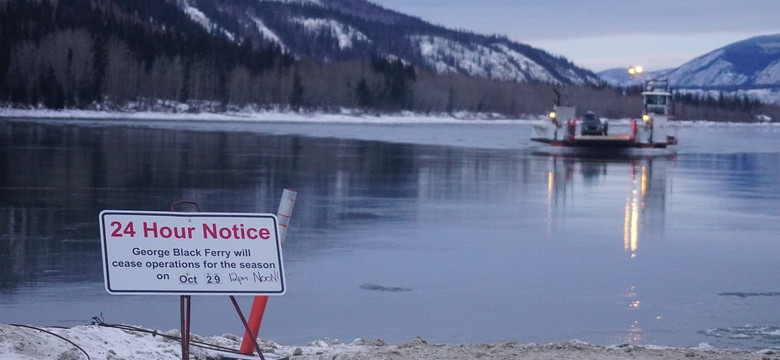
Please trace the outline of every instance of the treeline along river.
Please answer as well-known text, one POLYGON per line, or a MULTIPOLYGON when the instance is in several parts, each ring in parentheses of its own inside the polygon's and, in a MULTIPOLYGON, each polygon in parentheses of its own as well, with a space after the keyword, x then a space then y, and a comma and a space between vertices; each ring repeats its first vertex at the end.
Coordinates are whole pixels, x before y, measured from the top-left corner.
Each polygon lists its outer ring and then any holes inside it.
MULTIPOLYGON (((329 337, 349 342, 358 337, 400 342, 419 336, 434 342, 517 341, 521 343, 581 340, 604 344, 628 343, 691 346, 706 342, 721 347, 763 348, 780 346, 779 207, 780 172, 779 127, 686 125, 677 131, 681 144, 676 154, 656 157, 576 157, 547 155, 528 141, 530 126, 525 122, 442 124, 202 123, 0 119, 0 322, 68 326, 89 323, 92 316, 103 316, 107 322, 135 324, 165 330, 178 327, 178 297, 109 295, 104 291, 98 217, 100 210, 166 210, 175 200, 193 200, 210 212, 275 212, 284 187, 299 192, 284 250, 287 294, 271 299, 260 336, 292 344, 329 337)), ((225 296, 198 296, 193 299, 193 331, 202 334, 243 333, 237 316, 225 296)), ((247 311, 250 298, 240 298, 247 311)))

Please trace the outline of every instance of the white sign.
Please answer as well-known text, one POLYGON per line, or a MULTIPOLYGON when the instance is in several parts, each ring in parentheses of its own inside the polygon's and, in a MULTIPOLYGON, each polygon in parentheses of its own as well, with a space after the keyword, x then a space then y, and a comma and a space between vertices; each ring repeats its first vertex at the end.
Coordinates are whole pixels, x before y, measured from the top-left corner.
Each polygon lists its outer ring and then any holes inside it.
POLYGON ((238 295, 243 294, 280 295, 286 292, 277 217, 272 214, 132 211, 106 210, 101 212, 99 218, 106 290, 112 294, 177 294, 181 295, 204 294, 238 295))

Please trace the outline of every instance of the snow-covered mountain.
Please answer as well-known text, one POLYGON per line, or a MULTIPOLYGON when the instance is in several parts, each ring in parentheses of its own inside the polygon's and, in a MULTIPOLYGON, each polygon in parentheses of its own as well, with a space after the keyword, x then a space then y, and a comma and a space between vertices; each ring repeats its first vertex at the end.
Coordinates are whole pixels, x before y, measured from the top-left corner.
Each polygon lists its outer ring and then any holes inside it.
POLYGON ((249 41, 255 44, 275 43, 300 58, 312 58, 327 62, 348 60, 375 56, 397 58, 420 67, 434 70, 439 73, 458 73, 501 80, 537 82, 560 84, 597 85, 601 81, 593 72, 576 66, 566 59, 500 36, 488 36, 449 29, 428 23, 420 19, 389 10, 364 0, 177 0, 178 5, 194 20, 214 33, 221 34, 237 42, 249 41))
MULTIPOLYGON (((667 78, 673 87, 687 91, 711 91, 735 94, 744 94, 768 103, 780 103, 780 34, 760 36, 736 42, 698 57, 674 69, 664 70, 646 74, 645 77, 667 78)), ((611 69, 598 73, 601 78, 612 85, 621 86, 634 85, 636 80, 628 77, 625 69, 611 69)))
POLYGON ((774 87, 780 85, 780 34, 755 37, 734 43, 696 58, 671 71, 665 75, 670 81, 680 87, 714 88, 719 87, 739 87, 743 88, 774 87))

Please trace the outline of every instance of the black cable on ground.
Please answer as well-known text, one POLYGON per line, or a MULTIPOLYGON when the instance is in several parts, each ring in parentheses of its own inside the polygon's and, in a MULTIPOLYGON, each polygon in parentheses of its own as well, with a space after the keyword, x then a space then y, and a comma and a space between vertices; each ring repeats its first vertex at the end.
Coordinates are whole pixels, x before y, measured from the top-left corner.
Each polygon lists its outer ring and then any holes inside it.
MULTIPOLYGON (((164 338, 181 342, 181 337, 164 334, 156 330, 151 330, 134 326, 122 324, 114 324, 106 323, 101 317, 95 316, 92 319, 92 325, 115 328, 127 331, 132 331, 150 334, 153 336, 160 336, 164 338)), ((220 351, 237 355, 245 355, 234 349, 204 342, 196 340, 190 339, 190 345, 210 350, 220 351)))
POLYGON ((61 339, 73 345, 74 346, 84 354, 87 358, 87 360, 91 360, 91 359, 88 353, 82 348, 78 345, 72 341, 62 336, 47 330, 33 326, 28 325, 16 324, 10 324, 8 325, 27 328, 36 330, 52 335, 61 339))

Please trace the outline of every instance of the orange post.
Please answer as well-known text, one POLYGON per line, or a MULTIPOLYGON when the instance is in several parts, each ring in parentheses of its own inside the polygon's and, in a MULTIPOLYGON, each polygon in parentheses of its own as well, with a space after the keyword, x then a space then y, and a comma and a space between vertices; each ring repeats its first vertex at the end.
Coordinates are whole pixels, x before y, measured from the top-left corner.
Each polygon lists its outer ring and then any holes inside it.
POLYGON ((254 341, 253 339, 257 337, 264 313, 268 300, 268 296, 256 296, 253 301, 250 314, 248 321, 248 325, 252 333, 246 331, 242 340, 241 347, 239 351, 242 354, 251 355, 254 351, 254 341))
MULTIPOLYGON (((247 323, 250 331, 245 332, 239 352, 248 356, 254 352, 254 340, 258 335, 259 330, 268 300, 268 296, 255 296, 247 323)), ((279 235, 281 244, 283 245, 297 193, 288 189, 284 189, 277 214, 279 222, 279 235)))

